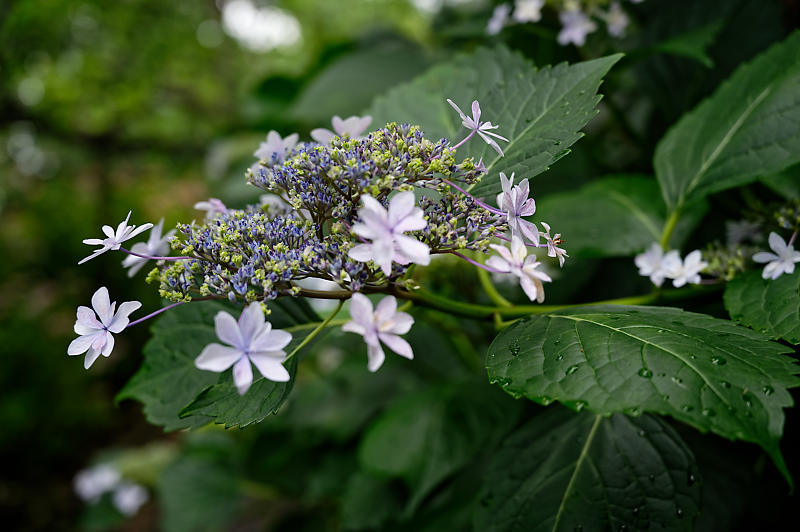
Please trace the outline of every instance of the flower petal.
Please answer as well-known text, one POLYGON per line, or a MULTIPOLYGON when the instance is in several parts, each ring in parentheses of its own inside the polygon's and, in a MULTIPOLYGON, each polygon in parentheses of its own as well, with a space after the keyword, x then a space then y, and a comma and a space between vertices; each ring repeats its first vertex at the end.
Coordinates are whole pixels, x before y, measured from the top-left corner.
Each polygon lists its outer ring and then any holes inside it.
POLYGON ((113 317, 111 322, 107 327, 108 330, 113 333, 118 333, 127 327, 129 321, 129 315, 140 308, 143 305, 137 301, 130 301, 128 302, 123 302, 116 313, 113 317))
POLYGON ((333 139, 336 135, 331 131, 327 129, 323 128, 315 128, 310 133, 311 138, 320 144, 325 145, 329 145, 333 139))
POLYGON ((397 299, 393 296, 386 296, 377 304, 374 314, 374 322, 380 326, 380 324, 391 319, 397 311, 397 299))
POLYGON ((452 100, 448 98, 446 101, 447 101, 454 110, 458 113, 462 120, 463 121, 465 122, 469 120, 465 114, 462 111, 452 100))
POLYGON ((413 351, 409 343, 404 339, 394 334, 384 333, 380 333, 379 337, 382 342, 393 351, 399 355, 409 359, 414 359, 413 351))
POLYGON ((497 270, 500 272, 506 273, 510 272, 510 267, 509 263, 502 258, 498 256, 492 256, 486 261, 486 265, 495 270, 497 270))
POLYGON ((111 353, 115 344, 115 340, 113 334, 106 333, 106 341, 102 349, 101 354, 107 358, 111 353))
POLYGON ((770 232, 768 239, 769 247, 779 255, 786 249, 787 245, 785 241, 775 232, 770 232))
POLYGON ((415 202, 414 193, 410 191, 404 191, 394 195, 390 201, 388 209, 388 222, 391 227, 393 227, 401 220, 410 214, 413 210, 415 206, 415 202))
POLYGON ((102 324, 107 326, 113 318, 113 315, 111 309, 111 304, 108 291, 106 287, 100 287, 93 295, 91 299, 92 306, 102 324))
POLYGON ((235 347, 240 348, 246 347, 243 342, 239 329, 239 325, 232 315, 224 311, 219 311, 215 317, 215 330, 219 339, 228 344, 235 347))
POLYGON ((244 395, 252 384, 253 378, 252 367, 249 359, 247 356, 243 356, 239 361, 234 364, 232 373, 234 383, 240 395, 244 395))
POLYGON ((259 334, 250 342, 250 352, 266 352, 279 351, 286 347, 292 340, 292 334, 287 331, 281 330, 271 330, 271 323, 270 328, 259 334))
POLYGON ((367 344, 368 346, 368 369, 371 373, 377 371, 382 365, 385 359, 385 355, 379 343, 376 338, 375 341, 367 344))
POLYGON ((290 380, 290 375, 282 363, 286 356, 285 352, 281 350, 266 352, 254 352, 249 355, 249 359, 256 367, 261 374, 268 380, 276 382, 286 382, 290 380))
POLYGON ((88 370, 92 365, 96 361, 100 354, 100 350, 95 350, 97 349, 90 348, 85 357, 84 362, 84 368, 88 370))
POLYGON ((406 334, 411 328, 414 323, 414 319, 410 314, 403 312, 398 312, 392 317, 388 328, 386 328, 381 332, 395 334, 406 334))
POLYGON ((753 261, 759 263, 766 263, 779 260, 781 259, 778 256, 772 253, 768 252, 759 252, 754 254, 752 258, 753 261))
POLYGON ((267 325, 261 305, 257 302, 251 302, 242 312, 238 320, 238 328, 242 342, 239 347, 248 348, 255 336, 261 333, 263 329, 267 328, 267 330, 271 329, 271 324, 267 325))
POLYGON ((241 351, 235 348, 221 345, 216 343, 213 343, 206 346, 195 360, 195 366, 200 369, 216 372, 222 372, 238 361, 244 355, 241 351))
POLYGON ((348 252, 348 256, 357 261, 362 262, 367 262, 373 259, 373 244, 359 244, 352 248, 348 252))
POLYGON ((373 312, 373 306, 371 301, 364 295, 360 293, 354 293, 351 299, 350 308, 350 314, 355 322, 363 326, 367 326, 372 324, 373 312))
POLYGON ((399 251, 412 262, 422 265, 428 265, 430 262, 430 249, 428 245, 413 238, 403 235, 395 235, 394 239, 399 251))
POLYGON ((71 356, 79 355, 85 353, 91 346, 94 340, 96 332, 94 333, 80 336, 71 342, 68 347, 67 354, 71 356))

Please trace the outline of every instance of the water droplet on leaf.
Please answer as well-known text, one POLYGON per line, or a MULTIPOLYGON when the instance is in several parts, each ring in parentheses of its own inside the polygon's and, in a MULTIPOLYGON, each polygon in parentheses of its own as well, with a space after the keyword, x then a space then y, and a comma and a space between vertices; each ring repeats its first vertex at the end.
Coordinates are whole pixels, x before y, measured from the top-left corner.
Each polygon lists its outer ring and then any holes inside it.
POLYGON ((565 375, 571 375, 578 371, 580 369, 579 365, 575 365, 568 367, 565 373, 567 374, 565 375))
POLYGON ((642 368, 637 372, 640 377, 647 378, 652 378, 653 374, 652 371, 647 368, 642 368))

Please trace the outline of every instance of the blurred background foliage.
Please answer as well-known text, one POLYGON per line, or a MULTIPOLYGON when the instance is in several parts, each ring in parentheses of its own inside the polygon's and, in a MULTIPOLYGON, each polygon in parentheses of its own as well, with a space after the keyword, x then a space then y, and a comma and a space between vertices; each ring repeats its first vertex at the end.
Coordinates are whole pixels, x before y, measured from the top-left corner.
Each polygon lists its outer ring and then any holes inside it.
MULTIPOLYGON (((621 172, 650 174, 653 148, 668 126, 716 87, 735 67, 798 27, 799 3, 793 0, 650 0, 630 8, 633 22, 626 37, 617 40, 598 30, 582 48, 557 45, 558 17, 549 10, 541 23, 510 26, 492 38, 484 31, 496 2, 476 0, 252 0, 169 2, 157 0, 3 0, 0 5, 0 402, 2 469, 0 476, 0 510, 9 529, 116 528, 215 529, 235 523, 273 529, 376 528, 404 510, 405 487, 366 470, 353 475, 359 433, 377 411, 404 397, 435 399, 436 408, 450 408, 435 394, 459 394, 450 381, 480 375, 490 328, 464 331, 458 321, 431 313, 418 314, 420 345, 444 345, 411 365, 394 359, 375 376, 365 374, 363 349, 350 338, 330 337, 308 356, 317 362, 302 365, 298 387, 285 412, 255 428, 233 432, 211 429, 191 434, 165 434, 145 422, 138 403, 114 403, 114 395, 138 367, 147 329, 138 327, 119 339, 114 355, 87 371, 66 353, 76 309, 103 282, 119 300, 141 300, 148 309, 161 303, 141 278, 130 281, 108 256, 77 269, 76 262, 88 253, 81 241, 132 209, 134 224, 165 218, 167 226, 199 216, 191 205, 213 195, 236 207, 258 198, 242 177, 259 142, 271 128, 286 134, 328 126, 331 115, 349 116, 367 109, 374 97, 462 50, 502 42, 542 65, 628 52, 603 85, 601 111, 573 152, 533 185, 537 198, 579 185, 601 175, 621 172), (130 469, 161 495, 126 523, 105 502, 87 511, 71 490, 74 474, 106 453, 125 448, 143 449, 130 469), (153 474, 141 465, 156 461, 153 474), (329 501, 344 497, 338 509, 329 501)), ((547 294, 553 302, 606 296, 644 289, 631 261, 577 259, 547 294)), ((433 529, 443 514, 452 530, 471 521, 456 501, 474 496, 479 464, 430 499, 418 520, 404 525, 409 530, 433 529)), ((431 269, 428 281, 442 291, 472 298, 462 287, 475 284, 471 271, 431 269)), ((736 200, 722 194, 719 219, 738 217, 736 200)))

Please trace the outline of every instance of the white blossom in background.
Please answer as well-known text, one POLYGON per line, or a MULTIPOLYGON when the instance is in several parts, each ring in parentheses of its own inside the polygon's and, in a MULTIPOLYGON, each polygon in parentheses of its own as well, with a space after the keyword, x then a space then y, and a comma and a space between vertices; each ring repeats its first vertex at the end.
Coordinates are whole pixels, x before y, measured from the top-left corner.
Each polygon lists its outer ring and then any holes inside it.
POLYGON ((615 37, 623 37, 625 33, 626 29, 629 24, 629 19, 619 2, 613 1, 610 6, 608 11, 604 14, 603 18, 605 19, 608 33, 615 37))
POLYGON ((228 210, 224 203, 217 198, 210 198, 206 201, 198 202, 194 204, 194 209, 205 211, 207 220, 210 220, 220 214, 227 214, 228 210))
POLYGON ((265 378, 277 382, 285 382, 290 380, 290 375, 282 364, 286 357, 284 349, 291 341, 292 336, 289 332, 281 330, 273 330, 271 324, 265 321, 263 310, 258 302, 252 302, 243 310, 238 321, 229 313, 220 310, 215 317, 215 330, 218 338, 228 345, 213 343, 206 346, 195 361, 195 366, 201 369, 216 372, 222 372, 233 366, 233 381, 240 395, 244 394, 252 384, 253 378, 251 362, 265 378))
POLYGON ((93 295, 91 300, 92 308, 81 306, 77 308, 77 319, 74 325, 74 332, 80 336, 69 344, 67 354, 71 356, 79 355, 86 353, 84 364, 85 369, 89 369, 100 354, 107 357, 111 354, 115 343, 112 333, 118 333, 125 329, 130 321, 128 316, 142 305, 137 301, 123 302, 117 311, 115 302, 111 304, 107 287, 101 287, 93 295))
POLYGON ((85 502, 93 503, 98 501, 103 494, 112 490, 118 484, 121 479, 120 473, 113 467, 107 464, 100 464, 90 468, 79 471, 73 479, 73 488, 78 497, 85 502))
POLYGON ((559 267, 564 267, 565 259, 569 257, 565 250, 557 245, 561 243, 561 235, 559 232, 553 236, 550 235, 550 226, 545 222, 541 222, 543 227, 545 228, 545 233, 542 235, 545 239, 548 251, 547 254, 550 257, 557 257, 559 262, 559 267))
POLYGON ((367 195, 362 196, 364 207, 358 211, 360 221, 352 227, 353 232, 363 239, 367 239, 372 242, 357 245, 348 251, 348 256, 360 262, 374 261, 379 266, 385 275, 390 275, 393 261, 403 265, 411 263, 426 265, 430 263, 430 249, 426 244, 404 234, 408 231, 416 231, 425 228, 427 224, 422 210, 416 206, 413 192, 407 191, 398 193, 391 198, 388 210, 377 200, 367 195))
POLYGON ((500 254, 493 256, 486 261, 487 266, 504 273, 511 273, 518 277, 521 287, 530 300, 542 303, 545 297, 543 283, 553 281, 547 274, 537 269, 541 264, 535 255, 527 256, 527 249, 523 241, 517 237, 512 237, 510 250, 504 246, 492 244, 489 246, 500 254))
POLYGON ((131 482, 123 482, 116 487, 112 495, 112 502, 119 512, 128 517, 135 515, 138 511, 147 501, 149 497, 147 490, 141 485, 131 482))
POLYGON ((128 222, 132 212, 130 210, 125 220, 120 223, 115 231, 111 226, 105 225, 101 228, 106 237, 105 239, 84 239, 83 243, 89 245, 99 245, 103 247, 97 249, 89 256, 78 262, 79 265, 84 263, 110 250, 118 250, 122 243, 153 227, 153 223, 146 223, 138 227, 134 225, 128 226, 128 222))
MULTIPOLYGON (((169 250, 169 242, 176 232, 175 228, 162 237, 164 220, 163 218, 152 228, 147 242, 139 242, 134 244, 131 248, 131 252, 152 256, 164 256, 169 250)), ((132 255, 128 255, 122 262, 123 268, 130 268, 128 272, 128 277, 133 277, 150 259, 139 257, 132 255)))
POLYGON ((264 160, 268 164, 272 164, 273 159, 279 163, 283 161, 287 153, 291 152, 297 144, 299 137, 297 133, 291 134, 283 139, 276 131, 272 130, 267 134, 266 141, 261 143, 253 155, 260 160, 264 160))
POLYGON ((567 45, 571 43, 577 46, 584 46, 587 35, 593 32, 597 29, 597 25, 584 13, 576 6, 571 6, 574 8, 563 11, 559 14, 559 18, 562 24, 562 28, 558 35, 557 40, 560 45, 567 45))
POLYGON ((488 35, 496 35, 507 25, 511 11, 511 6, 508 4, 501 4, 494 8, 492 15, 487 24, 486 31, 488 35))
POLYGON ((517 22, 521 23, 534 22, 541 20, 541 10, 545 3, 545 0, 516 0, 514 6, 513 19, 517 22))
POLYGON ((770 247, 774 253, 766 252, 758 252, 752 257, 755 262, 760 263, 767 263, 763 270, 762 275, 763 279, 776 279, 783 274, 790 274, 794 273, 795 267, 795 263, 800 262, 800 251, 795 251, 792 245, 787 244, 777 233, 771 232, 769 236, 768 241, 770 247))
POLYGON ((530 192, 528 179, 524 179, 517 185, 513 185, 514 173, 509 180, 504 173, 500 172, 502 192, 497 197, 498 208, 507 213, 507 221, 513 237, 526 238, 534 245, 538 246, 540 241, 539 228, 533 223, 522 218, 535 214, 536 208, 534 199, 528 197, 530 192))
POLYGON ((691 252, 681 261, 676 251, 674 255, 666 254, 663 266, 665 276, 673 280, 673 286, 677 288, 681 287, 688 283, 693 284, 698 284, 702 281, 699 273, 708 266, 708 263, 702 260, 702 255, 700 250, 695 250, 691 252))
POLYGON ((404 312, 397 312, 397 302, 395 296, 385 296, 374 309, 371 300, 361 293, 354 293, 351 299, 350 308, 351 320, 343 325, 342 329, 347 332, 352 332, 363 336, 368 348, 368 371, 375 372, 380 368, 386 358, 381 346, 381 342, 399 355, 409 359, 413 359, 413 351, 409 343, 399 336, 408 332, 415 321, 412 316, 404 312))
POLYGON ((471 106, 472 114, 471 118, 467 117, 457 105, 448 97, 447 101, 455 111, 456 110, 462 120, 462 125, 468 129, 475 132, 501 156, 504 156, 503 152, 499 145, 490 136, 504 141, 509 143, 508 139, 490 131, 499 127, 498 125, 494 125, 490 122, 480 122, 481 112, 480 105, 477 100, 473 101, 471 106))
POLYGON ((333 131, 323 128, 319 128, 312 130, 310 134, 312 138, 319 143, 325 145, 329 145, 335 136, 342 137, 346 135, 353 139, 358 139, 368 128, 372 120, 372 116, 366 116, 362 117, 354 116, 349 117, 343 120, 338 116, 334 116, 332 120, 333 131))
MULTIPOLYGON (((639 269, 639 275, 649 277, 652 283, 657 286, 661 286, 665 278, 665 272, 664 267, 665 255, 663 250, 659 243, 655 242, 644 252, 636 256, 634 260, 635 264, 639 269)), ((671 256, 670 261, 676 260, 680 261, 679 253, 674 250, 670 252, 671 256)))
POLYGON ((753 222, 746 220, 738 221, 726 221, 726 238, 728 246, 734 246, 749 241, 757 241, 763 238, 761 232, 761 225, 757 222, 753 222))

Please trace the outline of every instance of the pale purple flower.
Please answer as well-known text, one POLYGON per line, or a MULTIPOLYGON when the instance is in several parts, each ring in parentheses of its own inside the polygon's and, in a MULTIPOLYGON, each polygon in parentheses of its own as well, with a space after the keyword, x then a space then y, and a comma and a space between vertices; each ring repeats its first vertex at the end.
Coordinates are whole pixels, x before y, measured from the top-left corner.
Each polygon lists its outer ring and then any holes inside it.
POLYGON ((496 129, 500 126, 492 125, 490 121, 480 123, 481 111, 479 102, 476 100, 472 102, 472 118, 467 117, 457 105, 451 100, 447 98, 447 101, 455 111, 456 110, 462 120, 462 125, 476 133, 500 155, 504 155, 502 150, 496 142, 489 136, 508 142, 509 140, 497 134, 491 132, 490 130, 496 129))
POLYGON ((698 284, 702 281, 699 272, 708 267, 708 263, 702 260, 702 255, 700 250, 695 250, 691 252, 681 261, 676 251, 674 255, 668 254, 664 257, 663 266, 665 276, 673 280, 673 286, 677 288, 681 287, 688 283, 694 284, 698 284))
POLYGON ((79 471, 76 475, 73 481, 73 487, 79 498, 85 502, 93 503, 98 501, 103 494, 110 491, 115 488, 121 479, 120 472, 109 464, 99 464, 90 468, 79 471))
POLYGON ((352 297, 350 307, 351 320, 343 325, 342 329, 347 332, 352 332, 363 336, 368 348, 368 371, 375 372, 380 368, 386 358, 381 346, 381 342, 397 354, 409 359, 413 359, 413 352, 409 343, 398 335, 407 333, 410 329, 414 322, 413 317, 404 312, 397 312, 397 302, 395 296, 387 296, 382 299, 374 310, 372 303, 366 296, 360 293, 355 293, 352 297))
POLYGON ((117 311, 115 302, 111 304, 107 288, 102 286, 93 295, 91 300, 92 308, 81 306, 77 308, 77 319, 74 325, 74 332, 80 336, 72 341, 68 347, 68 355, 72 356, 87 353, 83 364, 87 370, 101 354, 106 357, 110 355, 114 346, 114 338, 112 334, 119 333, 128 326, 130 314, 141 307, 141 303, 137 301, 123 302, 117 311))
MULTIPOLYGON (((643 276, 648 276, 653 284, 657 286, 662 286, 665 277, 664 266, 665 255, 662 248, 659 243, 654 242, 646 251, 636 256, 634 260, 635 264, 639 269, 639 274, 643 276)), ((672 255, 680 261, 680 258, 677 251, 671 251, 672 255)))
POLYGON ((430 263, 430 249, 426 244, 404 233, 408 231, 416 231, 425 228, 427 224, 422 210, 415 206, 414 192, 406 191, 398 193, 391 198, 388 210, 373 197, 366 195, 361 196, 365 206, 358 211, 360 221, 352 227, 353 232, 363 239, 368 239, 372 242, 357 245, 348 251, 348 256, 360 262, 374 261, 386 276, 390 275, 393 261, 403 265, 411 263, 426 265, 430 263))
POLYGON ((763 279, 776 279, 785 273, 790 275, 794 273, 795 267, 795 263, 800 262, 800 251, 795 251, 792 245, 788 245, 776 232, 771 232, 768 239, 769 246, 775 253, 765 252, 756 253, 753 257, 754 261, 760 263, 767 263, 762 273, 763 279))
POLYGON ((629 19, 619 2, 615 1, 611 3, 608 11, 603 16, 607 25, 607 30, 609 34, 615 37, 623 37, 626 29, 629 23, 629 19))
MULTIPOLYGON (((176 232, 175 228, 162 237, 164 220, 163 218, 152 228, 147 242, 140 242, 136 243, 131 247, 131 251, 142 255, 157 256, 164 256, 169 250, 169 242, 176 232)), ((128 255, 122 262, 123 268, 130 268, 128 272, 128 277, 133 277, 150 259, 145 258, 132 255, 128 255)))
POLYGON ((538 227, 533 222, 527 221, 522 217, 531 216, 537 211, 534 199, 528 197, 530 192, 528 179, 524 179, 517 185, 513 185, 514 173, 509 180, 504 173, 500 172, 502 191, 497 197, 498 208, 507 213, 507 221, 512 234, 521 238, 527 238, 529 242, 538 246, 540 239, 538 227))
POLYGON ((124 482, 116 487, 112 495, 112 502, 119 512, 127 517, 131 517, 137 513, 141 506, 145 504, 149 498, 147 490, 141 485, 131 482, 124 482))
POLYGON ((488 35, 496 35, 507 25, 511 11, 511 6, 508 4, 500 4, 494 8, 492 15, 487 24, 486 31, 488 35))
POLYGON ((761 227, 760 223, 746 220, 734 221, 726 221, 726 232, 727 242, 729 246, 734 246, 749 241, 753 242, 762 240, 761 227))
POLYGON ((566 253, 566 250, 558 246, 562 242, 560 233, 558 233, 553 236, 550 235, 550 226, 545 222, 541 222, 543 227, 545 228, 545 233, 542 235, 545 239, 548 251, 547 254, 550 257, 557 257, 559 262, 560 267, 564 267, 565 259, 570 256, 566 253))
POLYGON ((122 243, 134 237, 152 227, 153 223, 146 223, 138 227, 133 225, 128 226, 128 222, 132 211, 129 212, 125 220, 120 223, 115 231, 111 226, 105 225, 101 228, 106 237, 105 239, 84 239, 83 243, 89 245, 99 245, 103 247, 97 249, 89 256, 78 262, 78 264, 82 264, 110 250, 118 250, 122 243))
POLYGON ((265 142, 260 143, 258 149, 254 152, 254 156, 271 164, 274 156, 278 163, 283 161, 286 154, 292 150, 296 145, 298 141, 299 135, 295 133, 283 138, 275 131, 271 130, 267 135, 265 142))
POLYGON ((319 143, 325 145, 329 145, 335 136, 343 137, 347 135, 352 139, 359 139, 369 126, 372 120, 372 116, 366 116, 362 117, 356 116, 351 116, 343 120, 338 116, 334 116, 332 120, 333 132, 324 128, 319 128, 312 130, 310 134, 312 138, 319 143))
POLYGON ((194 208, 198 210, 206 211, 206 219, 210 220, 220 214, 227 214, 228 210, 224 203, 217 198, 209 198, 208 200, 195 203, 194 208))
POLYGON ((541 10, 545 3, 545 0, 516 0, 514 8, 513 19, 519 23, 538 22, 542 18, 541 10))
POLYGON ((490 257, 486 263, 489 267, 504 273, 511 273, 519 278, 521 287, 530 300, 542 303, 545 297, 543 283, 553 281, 547 274, 537 269, 541 264, 535 255, 527 256, 527 249, 522 239, 512 236, 510 250, 504 246, 496 245, 489 245, 500 255, 490 257))
POLYGON ((572 43, 579 47, 585 45, 586 36, 597 29, 597 26, 588 16, 578 9, 569 9, 560 13, 559 17, 562 24, 562 28, 558 35, 557 39, 559 44, 564 45, 572 43))
POLYGON ((292 335, 286 331, 272 329, 271 323, 265 321, 263 310, 258 302, 252 302, 243 310, 238 321, 230 314, 224 311, 218 312, 215 317, 215 330, 218 338, 228 345, 213 343, 206 346, 195 361, 195 366, 201 369, 216 372, 222 372, 233 366, 233 381, 240 395, 244 394, 252 384, 253 378, 251 362, 266 379, 277 382, 285 382, 290 380, 290 375, 282 364, 286 357, 284 349, 291 341, 292 335))

